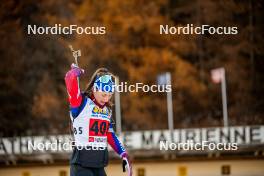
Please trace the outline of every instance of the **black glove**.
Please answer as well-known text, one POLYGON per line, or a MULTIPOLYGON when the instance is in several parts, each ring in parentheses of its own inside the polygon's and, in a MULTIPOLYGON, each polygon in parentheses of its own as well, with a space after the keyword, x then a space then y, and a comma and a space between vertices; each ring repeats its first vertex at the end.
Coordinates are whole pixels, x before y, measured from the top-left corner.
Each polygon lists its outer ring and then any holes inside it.
POLYGON ((128 172, 128 176, 132 176, 132 168, 131 163, 128 157, 127 153, 124 153, 121 155, 122 157, 123 162, 122 160, 123 173, 124 172, 127 170, 128 172))

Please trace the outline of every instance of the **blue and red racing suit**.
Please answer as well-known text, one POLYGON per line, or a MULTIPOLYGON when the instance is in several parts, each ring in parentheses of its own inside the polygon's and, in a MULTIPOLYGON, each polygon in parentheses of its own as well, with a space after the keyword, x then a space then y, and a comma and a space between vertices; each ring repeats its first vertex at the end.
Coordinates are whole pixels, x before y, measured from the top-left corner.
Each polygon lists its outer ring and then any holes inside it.
POLYGON ((73 68, 66 73, 65 80, 67 90, 69 98, 70 108, 70 112, 74 135, 75 141, 75 145, 71 159, 71 164, 76 164, 80 165, 84 167, 91 167, 96 168, 105 167, 108 163, 108 154, 107 145, 109 144, 117 154, 121 157, 126 153, 119 140, 115 134, 113 128, 111 121, 111 113, 106 106, 102 106, 98 104, 93 96, 88 97, 81 93, 78 78, 81 74, 79 68, 73 68), (91 149, 95 146, 97 147, 101 147, 104 149, 96 150, 91 149), (86 146, 85 148, 79 149, 77 148, 86 146))

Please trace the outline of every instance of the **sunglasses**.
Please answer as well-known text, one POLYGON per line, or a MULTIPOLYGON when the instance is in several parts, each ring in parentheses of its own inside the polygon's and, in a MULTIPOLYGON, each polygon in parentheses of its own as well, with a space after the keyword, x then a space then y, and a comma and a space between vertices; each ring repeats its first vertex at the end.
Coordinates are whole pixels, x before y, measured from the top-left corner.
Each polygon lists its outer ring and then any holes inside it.
POLYGON ((109 75, 104 75, 102 76, 98 78, 97 78, 95 82, 101 81, 99 82, 103 83, 107 83, 110 82, 108 81, 113 82, 112 79, 113 78, 109 75))

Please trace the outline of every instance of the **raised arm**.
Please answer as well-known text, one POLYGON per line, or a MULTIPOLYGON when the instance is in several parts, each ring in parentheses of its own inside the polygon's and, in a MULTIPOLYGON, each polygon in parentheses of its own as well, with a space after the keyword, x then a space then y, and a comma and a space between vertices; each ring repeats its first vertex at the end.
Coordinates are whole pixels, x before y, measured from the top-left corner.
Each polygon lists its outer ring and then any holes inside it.
POLYGON ((77 65, 72 64, 71 69, 71 70, 66 73, 65 77, 65 81, 68 94, 69 101, 72 113, 77 110, 80 106, 82 102, 83 97, 82 96, 79 85, 79 78, 80 76, 84 71, 76 66, 77 65))

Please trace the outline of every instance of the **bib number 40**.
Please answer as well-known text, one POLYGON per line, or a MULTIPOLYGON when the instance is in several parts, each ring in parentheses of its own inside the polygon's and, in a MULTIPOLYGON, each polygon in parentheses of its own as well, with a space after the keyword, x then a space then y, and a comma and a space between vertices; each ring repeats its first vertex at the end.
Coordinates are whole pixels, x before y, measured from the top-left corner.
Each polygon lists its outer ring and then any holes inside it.
POLYGON ((89 132, 89 136, 106 136, 106 132, 108 131, 109 126, 109 122, 105 120, 94 119, 90 119, 89 132))

